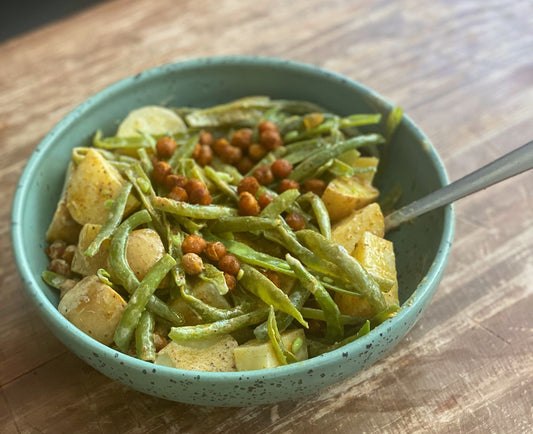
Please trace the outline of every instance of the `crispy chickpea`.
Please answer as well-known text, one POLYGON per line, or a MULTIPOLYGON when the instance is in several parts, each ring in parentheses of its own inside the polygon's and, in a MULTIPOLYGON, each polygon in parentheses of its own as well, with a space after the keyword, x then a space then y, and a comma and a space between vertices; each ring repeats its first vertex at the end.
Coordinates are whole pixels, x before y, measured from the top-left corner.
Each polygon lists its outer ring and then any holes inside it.
POLYGON ((156 143, 156 149, 157 155, 161 158, 167 159, 171 157, 174 153, 177 147, 176 143, 172 137, 167 136, 159 139, 156 143))
POLYGON ((199 139, 200 144, 205 145, 211 146, 214 142, 214 139, 211 133, 207 131, 204 131, 200 134, 199 139))
POLYGON ((189 195, 189 203, 193 204, 206 205, 210 205, 212 202, 212 198, 210 193, 208 189, 204 187, 205 188, 199 188, 193 189, 189 195))
POLYGON ((259 167, 254 171, 253 175, 258 181, 261 185, 266 185, 270 184, 275 181, 274 180, 274 176, 269 166, 267 165, 263 165, 259 167))
POLYGON ((207 247, 207 243, 201 236, 197 235, 188 235, 183 239, 181 247, 183 254, 189 253, 193 253, 200 254, 207 247))
POLYGON ((187 178, 182 175, 178 174, 171 174, 173 175, 168 175, 165 179, 165 185, 167 189, 171 191, 174 187, 177 187, 184 188, 187 182, 187 178))
POLYGON ((219 261, 225 254, 226 256, 226 249, 223 243, 222 243, 218 241, 214 242, 208 242, 204 252, 208 259, 212 260, 213 261, 219 261))
POLYGON ((65 260, 68 264, 71 264, 75 253, 77 248, 76 245, 68 245, 63 253, 61 257, 61 259, 65 260))
POLYGON ((188 202, 189 198, 188 194, 184 188, 180 187, 175 187, 168 193, 167 197, 170 199, 181 202, 188 202))
POLYGON ((278 128, 276 124, 271 121, 263 121, 259 123, 257 127, 259 132, 262 133, 265 131, 269 130, 278 131, 278 128))
POLYGON ((66 277, 70 274, 70 265, 63 259, 52 259, 52 260, 49 265, 48 269, 51 271, 66 277))
POLYGON ((61 258, 67 246, 66 242, 62 240, 54 240, 45 250, 45 252, 50 259, 57 259, 61 258))
POLYGON ((154 166, 153 171, 153 176, 155 181, 159 184, 164 185, 167 176, 172 174, 172 169, 170 165, 166 162, 162 161, 158 161, 154 166))
POLYGON ((196 189, 202 188, 206 188, 206 185, 200 180, 196 178, 192 178, 188 179, 184 187, 188 194, 190 195, 193 190, 196 189))
POLYGON ((285 178, 289 176, 293 168, 293 165, 288 161, 284 159, 278 159, 271 164, 271 169, 274 175, 278 178, 285 178))
POLYGON ((227 286, 230 291, 236 288, 237 284, 237 280, 233 275, 226 273, 224 273, 224 277, 227 286))
POLYGON ((231 139, 231 145, 236 146, 244 150, 250 146, 252 142, 252 137, 253 133, 251 129, 247 128, 243 128, 236 131, 233 135, 231 139))
POLYGON ((268 193, 264 193, 259 196, 258 200, 259 206, 260 204, 261 209, 263 209, 267 206, 274 200, 274 196, 268 193))
POLYGON ((243 156, 240 161, 236 164, 236 167, 241 174, 245 174, 247 173, 253 168, 254 164, 251 159, 247 156, 243 156))
POLYGON ((163 335, 158 332, 154 332, 153 335, 155 348, 157 352, 164 348, 168 343, 167 339, 163 335))
POLYGON ((305 220, 300 214, 296 213, 291 213, 284 218, 287 223, 294 231, 298 231, 306 228, 306 224, 305 220))
POLYGON ((195 253, 188 253, 182 256, 182 261, 184 270, 187 274, 194 275, 200 274, 204 270, 204 265, 202 260, 200 256, 195 253))
POLYGON ((273 150, 279 147, 284 143, 278 131, 272 130, 264 130, 260 135, 260 143, 268 150, 273 150))
POLYGON ((295 189, 300 190, 300 188, 299 183, 295 180, 287 179, 283 179, 280 183, 278 187, 278 193, 281 193, 287 190, 291 189, 295 189))
POLYGON ((311 180, 307 180, 304 184, 304 188, 305 192, 310 191, 319 196, 323 194, 326 187, 326 183, 323 180, 319 179, 309 179, 311 180))
POLYGON ((266 270, 266 271, 264 274, 267 278, 273 282, 277 287, 280 287, 281 283, 279 274, 272 270, 266 270))
POLYGON ((220 138, 215 141, 212 146, 214 151, 217 155, 220 155, 226 147, 230 146, 230 145, 227 139, 223 138, 220 138))
POLYGON ((202 145, 200 143, 196 143, 195 147, 191 155, 191 156, 193 159, 197 159, 200 153, 201 147, 202 145))
POLYGON ((240 148, 230 145, 222 149, 219 155, 222 160, 226 163, 234 165, 238 163, 242 157, 242 151, 240 148))
POLYGON ((238 214, 242 216, 258 216, 260 211, 260 207, 255 197, 250 193, 245 191, 241 193, 238 205, 238 214))
POLYGON ((267 151, 261 144, 255 143, 248 148, 248 155, 252 161, 256 162, 260 160, 267 154, 267 151))
POLYGON ((255 177, 250 176, 242 178, 238 185, 238 190, 237 190, 239 194, 246 191, 250 193, 254 196, 255 196, 259 188, 259 183, 255 177))
POLYGON ((210 146, 206 145, 201 145, 198 153, 197 156, 193 157, 200 166, 205 166, 211 163, 211 162, 213 158, 213 152, 210 146))
POLYGON ((235 276, 239 273, 240 269, 240 263, 238 259, 234 255, 230 254, 225 254, 218 262, 218 268, 222 271, 231 275, 235 276))

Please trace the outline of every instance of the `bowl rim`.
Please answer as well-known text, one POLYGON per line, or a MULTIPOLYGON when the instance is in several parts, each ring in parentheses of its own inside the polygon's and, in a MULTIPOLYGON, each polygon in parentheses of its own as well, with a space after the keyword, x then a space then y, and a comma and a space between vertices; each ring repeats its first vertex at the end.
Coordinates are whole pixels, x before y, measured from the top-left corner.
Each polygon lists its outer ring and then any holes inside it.
MULTIPOLYGON (((396 316, 388 320, 354 342, 333 351, 296 363, 280 367, 249 371, 219 372, 194 371, 167 367, 140 360, 122 353, 95 340, 79 330, 60 314, 56 307, 49 301, 40 288, 44 284, 38 276, 33 275, 30 271, 29 261, 23 249, 22 225, 13 223, 21 221, 29 185, 42 154, 54 144, 55 137, 59 135, 101 99, 120 92, 140 79, 146 80, 182 70, 229 65, 242 65, 264 67, 278 67, 310 75, 322 75, 331 80, 344 83, 356 88, 363 95, 382 107, 390 108, 394 106, 384 97, 373 90, 350 78, 335 72, 307 63, 272 57, 244 56, 218 56, 214 57, 203 57, 170 63, 160 65, 122 79, 106 87, 82 102, 56 124, 37 146, 28 161, 18 182, 12 206, 12 225, 11 230, 12 246, 16 264, 24 286, 43 319, 62 329, 81 345, 86 345, 110 359, 117 359, 127 367, 141 371, 155 368, 167 377, 176 376, 198 380, 202 379, 214 384, 231 380, 238 380, 244 377, 251 380, 268 378, 273 380, 289 376, 303 370, 319 369, 325 365, 342 363, 343 353, 358 353, 357 347, 365 347, 382 329, 405 320, 410 311, 418 309, 423 310, 426 297, 431 297, 437 286, 449 256, 455 228, 453 205, 444 206, 443 230, 437 253, 427 273, 408 299, 404 302, 396 316)), ((408 115, 403 114, 403 121, 425 147, 437 171, 439 180, 444 185, 449 183, 445 168, 433 145, 423 132, 411 119, 408 115)), ((58 337, 65 345, 69 346, 62 337, 58 337)))

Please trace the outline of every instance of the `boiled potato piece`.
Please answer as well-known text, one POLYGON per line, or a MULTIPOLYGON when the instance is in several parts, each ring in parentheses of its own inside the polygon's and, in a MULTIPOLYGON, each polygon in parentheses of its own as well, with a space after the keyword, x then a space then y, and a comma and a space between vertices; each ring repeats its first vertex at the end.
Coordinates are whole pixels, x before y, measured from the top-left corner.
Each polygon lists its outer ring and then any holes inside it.
POLYGON ((97 276, 88 276, 76 284, 72 289, 67 292, 61 300, 58 306, 58 311, 80 330, 102 343, 109 346, 113 341, 113 336, 117 325, 124 311, 126 304, 123 298, 110 287, 102 283, 97 276))
POLYGON ((56 240, 62 240, 69 244, 77 244, 79 234, 82 226, 73 219, 67 207, 65 196, 58 203, 52 220, 46 234, 46 240, 49 244, 56 240))
MULTIPOLYGON (((372 167, 377 170, 378 162, 379 164, 379 159, 375 157, 360 157, 355 159, 352 165, 354 167, 363 168, 367 168, 372 167)), ((369 185, 371 185, 373 181, 376 171, 368 171, 354 175, 363 182, 365 182, 369 185)))
POLYGON ((384 218, 380 207, 377 203, 373 203, 361 209, 353 211, 351 214, 332 226, 332 231, 331 235, 332 241, 344 247, 350 253, 352 252, 362 236, 364 232, 368 231, 379 237, 384 237, 384 218))
POLYGON ((355 209, 359 209, 373 202, 378 198, 379 192, 375 187, 362 182, 356 178, 343 177, 339 177, 332 180, 326 188, 322 196, 322 200, 326 207, 332 221, 337 221, 351 214, 355 209))
MULTIPOLYGON (((83 225, 87 223, 100 224, 104 223, 109 211, 106 205, 106 201, 116 198, 124 184, 124 181, 119 172, 94 149, 90 149, 80 163, 74 170, 67 185, 67 207, 74 220, 83 225)), ((131 194, 126 205, 125 214, 128 214, 140 204, 131 194)))
POLYGON ((186 127, 182 119, 172 110, 158 106, 146 106, 135 110, 131 111, 119 126, 116 135, 119 137, 130 137, 141 136, 140 132, 152 135, 162 135, 185 131, 186 127))
MULTIPOLYGON (((394 250, 392 242, 376 236, 370 232, 365 232, 352 254, 375 280, 379 284, 384 296, 387 306, 394 304, 399 304, 398 293, 398 285, 396 271, 394 250)), ((335 293, 334 299, 340 309, 341 313, 354 316, 363 316, 370 317, 378 313, 373 311, 366 299, 356 296, 339 293, 335 293)))
POLYGON ((145 277, 148 272, 153 266, 165 253, 165 248, 157 232, 151 229, 139 229, 131 232, 128 238, 126 253, 126 257, 131 269, 140 281, 145 277))
POLYGON ((222 335, 222 336, 200 341, 188 341, 178 342, 172 341, 156 354, 155 364, 181 369, 192 370, 216 372, 231 371, 235 371, 235 361, 233 353, 238 345, 236 340, 230 335, 222 335))
MULTIPOLYGON (((276 356, 271 342, 260 342, 255 339, 237 347, 234 351, 235 361, 237 370, 242 371, 269 368, 280 366, 279 362, 276 356)), ((295 357, 299 362, 308 358, 307 348, 304 331, 300 329, 286 331, 281 333, 281 340, 288 350, 292 352, 292 345, 297 338, 302 339, 303 343, 298 351, 295 352, 295 357)))
POLYGON ((101 225, 97 224, 85 224, 80 232, 78 244, 72 261, 71 270, 79 274, 86 276, 96 274, 99 268, 107 268, 107 262, 109 254, 110 244, 110 240, 104 240, 101 245, 97 253, 91 257, 86 256, 84 253, 94 239, 100 231, 101 225))

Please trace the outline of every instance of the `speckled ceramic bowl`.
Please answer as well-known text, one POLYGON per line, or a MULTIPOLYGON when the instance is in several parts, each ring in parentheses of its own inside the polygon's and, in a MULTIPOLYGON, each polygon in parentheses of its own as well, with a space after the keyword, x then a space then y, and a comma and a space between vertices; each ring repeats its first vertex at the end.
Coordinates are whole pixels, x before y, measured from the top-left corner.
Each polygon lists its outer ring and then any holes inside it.
MULTIPOLYGON (((207 373, 161 367, 126 356, 93 340, 73 326, 57 310, 58 294, 41 281, 40 272, 49 265, 45 253, 45 233, 58 200, 71 148, 86 145, 95 131, 102 128, 105 134, 113 134, 119 121, 132 109, 147 104, 209 106, 245 96, 261 94, 279 98, 310 100, 342 115, 360 112, 389 112, 391 104, 371 90, 342 76, 311 66, 282 60, 240 57, 202 59, 161 66, 120 81, 87 100, 61 121, 41 142, 30 159, 20 180, 13 205, 12 235, 16 261, 29 297, 52 332, 79 357, 109 377, 145 393, 181 402, 207 405, 236 406, 254 405, 301 397, 356 374, 382 357, 408 332, 429 302, 439 283, 449 254, 454 225, 451 206, 432 212, 390 234, 395 246, 402 308, 396 317, 387 321, 362 338, 340 349, 303 362, 278 368, 247 372, 207 373)), ((405 116, 396 134, 388 167, 381 186, 385 191, 396 183, 400 183, 404 192, 402 202, 407 203, 428 193, 447 183, 444 168, 430 142, 411 120, 405 116)))

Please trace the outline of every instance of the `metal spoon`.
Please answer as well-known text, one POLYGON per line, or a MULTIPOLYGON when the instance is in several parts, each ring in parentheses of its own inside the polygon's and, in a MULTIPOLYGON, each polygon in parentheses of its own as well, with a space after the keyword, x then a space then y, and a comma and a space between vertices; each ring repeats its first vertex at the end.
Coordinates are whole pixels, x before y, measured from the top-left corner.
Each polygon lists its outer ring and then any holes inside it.
POLYGON ((388 231, 418 216, 435 209, 453 202, 463 197, 488 187, 503 180, 516 175, 533 168, 533 141, 530 142, 454 182, 437 190, 422 198, 411 203, 388 215, 385 219, 385 230, 388 231))

